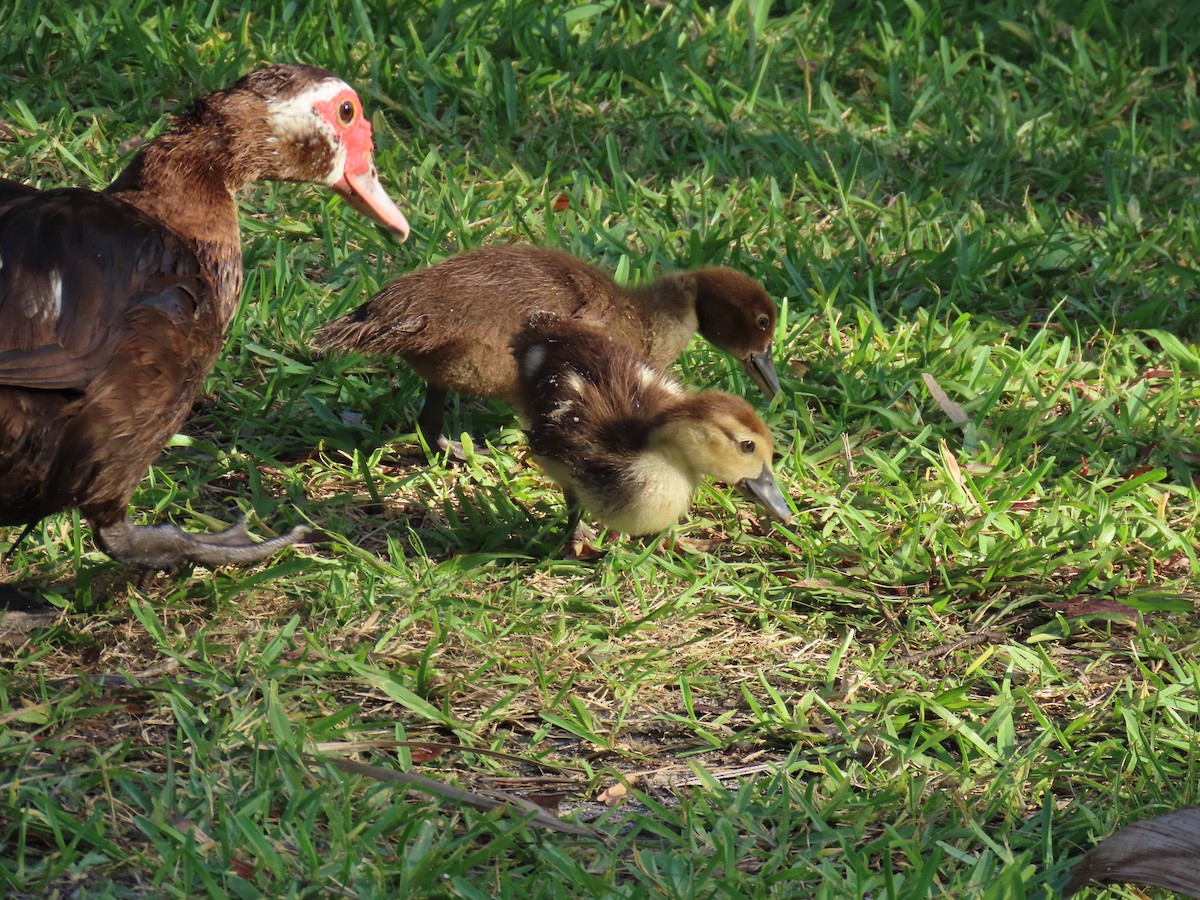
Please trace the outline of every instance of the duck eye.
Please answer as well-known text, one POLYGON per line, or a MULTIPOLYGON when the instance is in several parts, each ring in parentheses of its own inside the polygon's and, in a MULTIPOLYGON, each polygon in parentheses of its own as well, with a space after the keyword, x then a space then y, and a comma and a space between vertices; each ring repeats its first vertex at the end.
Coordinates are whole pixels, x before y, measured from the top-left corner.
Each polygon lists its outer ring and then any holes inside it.
POLYGON ((762 312, 757 319, 757 327, 761 330, 767 330, 770 326, 770 319, 768 315, 762 312))
POLYGON ((343 126, 347 126, 351 125, 355 117, 355 108, 351 101, 345 99, 338 108, 338 114, 339 120, 343 126))
POLYGON ((740 449, 746 454, 752 454, 755 450, 755 443, 751 440, 744 440, 740 442, 740 449))

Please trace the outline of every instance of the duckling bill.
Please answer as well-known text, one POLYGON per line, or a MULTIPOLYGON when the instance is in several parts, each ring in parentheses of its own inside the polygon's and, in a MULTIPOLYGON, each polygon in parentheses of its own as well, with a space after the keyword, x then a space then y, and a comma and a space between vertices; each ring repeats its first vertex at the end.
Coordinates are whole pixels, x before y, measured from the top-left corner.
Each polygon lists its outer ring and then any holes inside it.
POLYGON ((773 446, 769 430, 744 399, 718 391, 691 392, 626 345, 572 322, 537 317, 513 340, 512 349, 519 375, 516 403, 536 462, 563 490, 574 528, 584 508, 612 530, 637 535, 656 533, 674 525, 689 510, 698 481, 705 475, 734 486, 775 518, 787 524, 792 513, 771 469, 773 446))
POLYGON ((636 289, 619 286, 608 274, 566 253, 522 244, 480 248, 395 280, 354 311, 324 326, 316 337, 318 345, 333 349, 402 357, 427 383, 425 403, 416 423, 430 440, 436 434, 443 449, 449 443, 442 432, 447 392, 516 401, 519 375, 509 346, 532 314, 547 314, 589 326, 640 352, 661 369, 675 362, 696 332, 736 358, 768 398, 781 389, 771 354, 777 308, 760 283, 733 269, 713 267, 672 274, 636 289))

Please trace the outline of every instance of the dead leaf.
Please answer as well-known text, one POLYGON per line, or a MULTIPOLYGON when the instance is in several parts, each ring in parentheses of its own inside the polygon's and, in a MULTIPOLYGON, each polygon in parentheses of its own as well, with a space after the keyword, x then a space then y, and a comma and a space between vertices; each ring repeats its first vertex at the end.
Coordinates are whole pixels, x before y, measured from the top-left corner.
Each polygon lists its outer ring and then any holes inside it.
POLYGON ((1163 367, 1158 367, 1149 369, 1141 374, 1135 381, 1148 380, 1171 379, 1174 374, 1171 369, 1163 367))
POLYGON ((235 857, 231 861, 231 867, 234 874, 243 879, 248 880, 253 880, 256 875, 256 870, 253 864, 235 857))
POLYGON ((214 848, 216 843, 200 826, 182 816, 172 812, 167 814, 166 818, 171 825, 178 830, 180 834, 193 836, 198 850, 205 853, 214 848))
POLYGON ((620 783, 615 783, 597 795, 596 800, 608 806, 613 806, 622 801, 628 796, 628 790, 626 786, 620 783))
POLYGON ((1138 477, 1146 473, 1154 470, 1155 466, 1151 465, 1142 465, 1136 467, 1126 474, 1125 478, 1128 480, 1138 477))
POLYGON ((931 395, 945 414, 956 424, 963 424, 971 420, 961 406, 951 400, 935 379, 928 373, 922 373, 922 378, 931 395))
POLYGON ((965 477, 961 466, 944 440, 939 439, 939 450, 951 481, 958 489, 964 500, 963 506, 967 514, 978 516, 982 511, 979 505, 975 500, 965 477))
POLYGON ((118 145, 118 155, 124 155, 140 148, 146 141, 145 135, 137 135, 127 138, 118 145))
POLYGON ((1160 816, 1133 823, 1100 842, 1073 868, 1071 879, 1063 891, 1068 897, 1091 881, 1098 884, 1133 883, 1169 889, 1191 897, 1200 898, 1200 808, 1190 807, 1160 816))
POLYGON ((564 193, 561 193, 554 198, 551 209, 555 212, 561 212, 567 210, 570 206, 570 196, 564 193))

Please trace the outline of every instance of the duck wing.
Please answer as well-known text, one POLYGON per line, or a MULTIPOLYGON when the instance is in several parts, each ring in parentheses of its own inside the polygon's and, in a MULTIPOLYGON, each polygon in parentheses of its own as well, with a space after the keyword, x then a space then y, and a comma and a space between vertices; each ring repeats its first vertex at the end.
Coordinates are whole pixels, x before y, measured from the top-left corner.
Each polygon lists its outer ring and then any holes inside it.
POLYGON ((208 291, 195 256, 173 233, 124 202, 86 190, 66 189, 45 192, 8 182, 0 184, 0 386, 34 390, 82 392, 106 369, 136 330, 170 346, 174 368, 188 359, 187 340, 203 312, 208 291))

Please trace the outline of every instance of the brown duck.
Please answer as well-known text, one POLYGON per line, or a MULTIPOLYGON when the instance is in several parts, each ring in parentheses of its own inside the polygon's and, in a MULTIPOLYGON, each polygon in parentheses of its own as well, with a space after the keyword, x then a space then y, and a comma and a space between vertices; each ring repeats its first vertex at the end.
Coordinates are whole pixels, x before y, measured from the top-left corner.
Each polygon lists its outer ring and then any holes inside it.
POLYGON ((242 270, 236 191, 259 180, 306 181, 327 185, 354 207, 405 238, 409 225, 380 185, 374 165, 371 128, 353 89, 327 71, 303 65, 276 65, 246 75, 230 87, 195 100, 166 133, 143 146, 116 180, 102 192, 74 189, 41 190, 0 179, 0 525, 33 525, 50 514, 78 507, 91 524, 97 545, 112 557, 138 568, 169 570, 184 564, 250 564, 306 536, 299 527, 270 540, 255 543, 240 524, 214 535, 189 535, 172 525, 136 526, 125 516, 133 491, 155 457, 188 416, 197 388, 216 360, 240 298, 242 270))
POLYGON ((771 353, 777 307, 759 283, 732 269, 713 267, 668 275, 642 287, 620 287, 608 274, 566 253, 521 244, 480 248, 394 280, 356 310, 324 326, 316 338, 321 347, 403 357, 428 384, 418 424, 428 439, 436 435, 440 446, 448 446, 443 431, 445 399, 448 392, 515 401, 519 374, 509 345, 533 313, 545 313, 586 324, 636 349, 662 368, 674 363, 696 332, 737 358, 768 398, 780 389, 771 353))
POLYGON ((773 443, 768 429, 744 399, 718 391, 691 392, 627 345, 571 321, 535 317, 511 344, 519 374, 516 405, 536 462, 562 488, 571 516, 569 529, 575 528, 584 509, 613 530, 634 535, 656 533, 672 526, 689 510, 697 483, 705 475, 735 486, 779 521, 788 522, 792 514, 772 472, 773 443))

